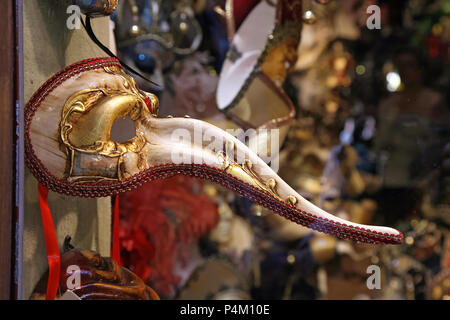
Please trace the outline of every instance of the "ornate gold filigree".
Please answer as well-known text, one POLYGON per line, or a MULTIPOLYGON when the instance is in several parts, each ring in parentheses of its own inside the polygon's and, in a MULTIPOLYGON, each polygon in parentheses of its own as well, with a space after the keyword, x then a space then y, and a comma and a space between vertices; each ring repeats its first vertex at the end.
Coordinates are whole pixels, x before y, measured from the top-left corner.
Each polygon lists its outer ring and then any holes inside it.
MULTIPOLYGON (((219 152, 217 155, 221 164, 221 169, 232 176, 241 180, 253 186, 254 187, 267 192, 281 201, 283 200, 277 191, 277 185, 275 179, 269 179, 265 181, 256 174, 253 169, 253 166, 250 160, 246 159, 242 165, 237 163, 230 159, 225 152, 219 152)), ((294 206, 298 203, 298 199, 295 196, 291 195, 285 201, 294 206)))
POLYGON ((125 88, 131 90, 134 94, 138 96, 145 101, 148 98, 150 102, 149 111, 153 116, 157 117, 159 112, 159 102, 158 98, 154 95, 146 92, 137 88, 137 84, 134 78, 125 73, 122 68, 115 66, 109 67, 104 67, 105 72, 110 74, 119 75, 123 80, 123 84, 125 88))
POLYGON ((138 152, 142 149, 145 143, 145 139, 143 133, 137 132, 136 136, 125 142, 115 142, 110 139, 111 128, 117 118, 129 116, 133 120, 137 120, 140 116, 141 110, 145 105, 141 98, 130 94, 125 94, 113 90, 105 89, 86 89, 78 92, 73 95, 68 99, 63 108, 62 117, 60 125, 60 135, 61 139, 67 148, 71 150, 75 150, 86 153, 94 153, 111 157, 118 157, 129 151, 138 152))
POLYGON ((298 199, 294 196, 293 195, 289 195, 286 200, 286 202, 287 202, 293 206, 296 206, 297 202, 298 204, 298 199))
MULTIPOLYGON (((139 126, 138 120, 145 116, 147 105, 151 105, 150 111, 153 115, 157 115, 158 109, 158 102, 156 97, 150 94, 143 93, 137 89, 135 80, 126 74, 119 67, 105 67, 104 70, 108 73, 120 76, 123 80, 123 86, 130 92, 125 92, 107 88, 98 88, 81 90, 72 95, 66 102, 63 108, 60 125, 60 138, 71 154, 68 170, 70 178, 79 179, 71 175, 77 172, 77 165, 74 160, 74 156, 78 153, 85 154, 95 154, 102 157, 117 159, 108 171, 114 172, 114 179, 122 179, 121 169, 122 156, 129 151, 139 153, 146 143, 143 131, 136 127, 136 135, 127 141, 123 142, 112 141, 110 135, 113 124, 118 118, 129 117, 139 126)), ((105 178, 105 174, 111 179, 110 173, 97 174, 95 169, 92 175, 94 182, 105 178)))

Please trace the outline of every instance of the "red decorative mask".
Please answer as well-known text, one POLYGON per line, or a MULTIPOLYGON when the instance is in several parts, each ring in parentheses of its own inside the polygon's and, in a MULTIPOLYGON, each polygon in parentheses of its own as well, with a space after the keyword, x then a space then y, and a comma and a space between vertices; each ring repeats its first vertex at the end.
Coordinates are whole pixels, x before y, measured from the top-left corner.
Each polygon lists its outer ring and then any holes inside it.
MULTIPOLYGON (((110 258, 101 256, 97 253, 89 250, 73 249, 61 255, 61 273, 58 290, 57 299, 61 298, 67 290, 71 290, 74 294, 82 300, 144 300, 159 300, 158 295, 139 278, 133 273, 127 269, 119 266, 116 261, 110 258), (79 277, 79 283, 77 283, 76 277, 79 277)), ((31 297, 34 300, 41 300, 45 298, 46 286, 48 279, 48 272, 41 279, 37 285, 31 297)))

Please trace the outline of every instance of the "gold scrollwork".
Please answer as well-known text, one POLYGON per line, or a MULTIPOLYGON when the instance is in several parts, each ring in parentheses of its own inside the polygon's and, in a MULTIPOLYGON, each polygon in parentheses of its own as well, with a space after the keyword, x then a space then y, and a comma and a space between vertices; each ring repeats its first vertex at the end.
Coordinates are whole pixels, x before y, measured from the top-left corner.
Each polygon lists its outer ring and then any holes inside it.
MULTIPOLYGON (((221 164, 220 169, 245 182, 261 190, 268 192, 273 196, 282 201, 283 200, 277 191, 277 185, 276 180, 272 178, 265 181, 256 174, 253 169, 253 165, 250 160, 246 159, 242 165, 235 162, 230 159, 225 152, 219 152, 217 155, 221 164)), ((291 195, 285 200, 291 205, 294 206, 298 203, 298 199, 295 196, 291 195)))
MULTIPOLYGON (((104 68, 105 72, 120 76, 123 80, 123 86, 129 92, 107 88, 97 88, 80 90, 68 98, 63 108, 60 125, 60 137, 69 152, 69 177, 75 172, 79 171, 73 155, 77 153, 95 155, 108 158, 118 158, 109 170, 114 172, 116 179, 122 179, 121 169, 122 157, 127 152, 139 153, 144 147, 146 142, 143 131, 136 127, 136 135, 127 141, 123 142, 112 141, 110 135, 114 122, 121 117, 130 117, 139 126, 138 120, 145 116, 148 100, 150 101, 152 115, 157 114, 158 108, 157 98, 150 94, 145 94, 138 90, 134 79, 124 73, 122 69, 114 66, 104 68)), ((97 171, 102 178, 111 173, 100 173, 100 169, 93 171, 93 180, 97 181, 101 177, 95 177, 97 171)))
POLYGON ((110 140, 110 132, 115 120, 121 117, 129 116, 133 120, 139 119, 142 106, 142 102, 140 98, 132 95, 125 95, 122 93, 111 90, 103 89, 87 89, 77 92, 68 99, 63 108, 62 117, 60 125, 60 135, 61 139, 67 148, 71 150, 75 150, 86 153, 94 153, 110 157, 118 157, 129 151, 138 152, 145 146, 145 140, 143 133, 137 132, 136 136, 129 140, 124 142, 117 142, 110 140))
POLYGON ((146 92, 138 89, 135 79, 124 72, 123 69, 116 66, 111 66, 109 67, 104 67, 105 72, 110 74, 119 75, 123 80, 123 84, 125 88, 130 90, 139 97, 144 100, 149 99, 151 104, 150 111, 153 116, 157 117, 159 112, 159 101, 155 95, 146 92))

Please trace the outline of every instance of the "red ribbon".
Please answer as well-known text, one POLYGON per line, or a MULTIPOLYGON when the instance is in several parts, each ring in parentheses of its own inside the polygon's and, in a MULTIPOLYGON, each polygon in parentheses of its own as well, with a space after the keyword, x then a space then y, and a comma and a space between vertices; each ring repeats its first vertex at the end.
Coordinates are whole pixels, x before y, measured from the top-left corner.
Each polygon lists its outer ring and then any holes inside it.
POLYGON ((60 275, 60 255, 56 233, 48 202, 48 194, 49 190, 39 182, 38 187, 38 191, 41 214, 45 239, 49 270, 46 296, 46 300, 54 300, 58 291, 60 275))
POLYGON ((120 250, 119 233, 120 229, 119 224, 119 197, 117 194, 114 199, 113 218, 112 238, 111 257, 120 265, 122 265, 120 257, 120 250))

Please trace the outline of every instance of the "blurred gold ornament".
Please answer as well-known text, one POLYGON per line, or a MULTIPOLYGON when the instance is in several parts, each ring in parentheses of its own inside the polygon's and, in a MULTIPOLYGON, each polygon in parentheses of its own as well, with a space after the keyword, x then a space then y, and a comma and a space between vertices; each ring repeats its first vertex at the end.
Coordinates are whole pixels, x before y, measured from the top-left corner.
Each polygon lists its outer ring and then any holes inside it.
POLYGON ((310 240, 310 245, 313 256, 316 263, 322 264, 330 260, 335 256, 337 240, 333 237, 325 235, 317 235, 310 240))
POLYGON ((256 216, 260 217, 264 215, 263 212, 264 208, 262 206, 255 204, 254 203, 251 207, 251 212, 256 216))
POLYGON ((141 28, 137 25, 132 25, 130 29, 129 28, 129 33, 130 37, 136 37, 140 35, 141 33, 141 28))
POLYGON ((303 22, 307 24, 314 24, 317 20, 317 18, 315 14, 312 10, 306 10, 303 15, 303 22))
POLYGON ((330 101, 332 100, 328 101, 327 100, 325 107, 327 112, 330 113, 335 113, 337 112, 339 108, 339 104, 335 101, 330 101))
POLYGON ((294 254, 290 253, 287 257, 287 259, 286 259, 289 264, 294 264, 296 260, 296 258, 294 254))
POLYGON ((209 197, 213 197, 217 196, 218 192, 217 188, 213 185, 209 184, 205 184, 203 188, 204 193, 209 197))
POLYGON ((344 71, 346 68, 348 64, 348 61, 346 57, 343 56, 335 58, 333 62, 333 66, 336 71, 344 71))

